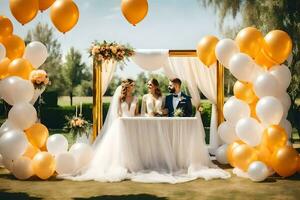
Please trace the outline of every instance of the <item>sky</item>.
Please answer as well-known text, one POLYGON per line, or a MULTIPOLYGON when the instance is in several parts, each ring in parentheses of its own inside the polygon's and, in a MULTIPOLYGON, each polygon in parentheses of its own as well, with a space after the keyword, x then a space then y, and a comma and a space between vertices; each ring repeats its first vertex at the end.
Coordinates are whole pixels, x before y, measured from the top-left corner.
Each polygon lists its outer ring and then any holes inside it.
MULTIPOLYGON (((148 0, 149 8, 147 17, 135 27, 129 24, 122 15, 120 8, 121 0, 74 0, 79 8, 80 16, 78 23, 72 30, 64 35, 55 29, 55 36, 62 45, 62 51, 65 56, 69 49, 72 45, 82 53, 84 62, 90 65, 91 61, 88 57, 87 50, 93 41, 98 40, 116 41, 122 43, 128 43, 135 48, 150 49, 195 49, 198 42, 203 36, 208 35, 222 36, 218 28, 218 17, 214 9, 210 8, 204 8, 195 0, 148 0)), ((11 14, 9 7, 9 0, 0 0, 0 15, 4 15, 10 18, 14 25, 14 33, 24 38, 28 30, 33 29, 38 22, 47 23, 53 27, 49 15, 49 10, 38 14, 34 20, 23 26, 18 23, 11 14)), ((122 77, 133 77, 143 71, 130 62, 123 71, 118 70, 116 73, 122 77)))

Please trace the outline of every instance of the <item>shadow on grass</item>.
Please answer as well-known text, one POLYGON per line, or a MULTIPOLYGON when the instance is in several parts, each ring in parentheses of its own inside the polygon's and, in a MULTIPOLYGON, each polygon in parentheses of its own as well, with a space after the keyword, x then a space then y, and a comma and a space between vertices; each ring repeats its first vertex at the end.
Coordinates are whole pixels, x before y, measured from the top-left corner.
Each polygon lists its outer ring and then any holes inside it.
POLYGON ((7 200, 39 200, 43 198, 32 197, 30 196, 26 193, 19 192, 15 193, 11 193, 4 189, 0 189, 0 199, 7 200))
POLYGON ((108 195, 100 196, 85 198, 72 198, 75 200, 166 200, 169 198, 163 197, 158 197, 153 195, 147 194, 139 194, 135 195, 108 195))
MULTIPOLYGON (((19 180, 13 176, 13 175, 9 173, 10 174, 0 174, 0 178, 11 180, 20 181, 34 181, 36 182, 41 181, 45 182, 44 181, 56 182, 63 181, 63 179, 58 179, 54 176, 53 176, 46 180, 43 180, 39 178, 36 176, 34 176, 26 180, 19 180)), ((1 197, 0 199, 1 200, 1 197)))

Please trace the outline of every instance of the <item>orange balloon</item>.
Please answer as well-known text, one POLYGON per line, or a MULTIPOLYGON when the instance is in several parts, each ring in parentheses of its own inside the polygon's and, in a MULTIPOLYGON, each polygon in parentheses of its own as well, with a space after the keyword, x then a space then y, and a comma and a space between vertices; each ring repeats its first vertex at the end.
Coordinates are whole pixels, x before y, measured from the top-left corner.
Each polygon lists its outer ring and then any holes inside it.
POLYGON ((2 42, 6 49, 6 55, 8 58, 12 60, 18 58, 22 57, 24 53, 25 49, 25 44, 23 40, 19 37, 16 35, 12 35, 4 38, 2 38, 3 40, 2 42))
POLYGON ((148 4, 147 0, 122 0, 121 7, 122 12, 127 21, 131 24, 135 26, 137 24, 145 18, 148 12, 148 4))
POLYGON ((252 57, 253 58, 255 58, 259 52, 262 46, 264 38, 263 37, 262 33, 257 29, 253 27, 248 27, 243 29, 238 33, 238 34, 235 40, 239 47, 241 52, 245 53, 252 57))
POLYGON ((79 18, 79 11, 77 5, 71 0, 56 0, 52 6, 51 7, 50 16, 52 21, 55 26, 60 32, 65 33, 72 29, 77 23, 79 18))
POLYGON ((250 104, 258 100, 258 98, 255 94, 253 89, 253 85, 250 83, 245 83, 240 81, 236 81, 235 85, 234 83, 234 89, 233 87, 235 97, 244 101, 250 104))
POLYGON ((300 156, 299 154, 298 158, 297 171, 300 172, 300 156))
POLYGON ((258 160, 263 162, 269 166, 271 166, 271 158, 272 154, 270 150, 265 146, 264 145, 260 145, 255 148, 257 151, 258 160))
POLYGON ((49 153, 47 152, 40 152, 36 154, 32 161, 32 165, 34 173, 40 178, 45 180, 46 179, 47 179, 53 175, 55 171, 55 168, 56 166, 54 157, 49 153))
POLYGON ((0 16, 0 34, 2 37, 6 37, 12 35, 13 31, 13 25, 9 18, 7 18, 4 16, 0 16))
POLYGON ((202 63, 209 67, 217 61, 215 53, 215 48, 219 40, 217 37, 213 36, 204 36, 200 41, 197 46, 197 55, 199 59, 200 59, 202 63))
POLYGON ((56 0, 39 0, 39 10, 43 11, 49 8, 55 1, 56 0))
POLYGON ((236 141, 229 145, 227 149, 226 156, 227 154, 227 159, 229 163, 232 167, 235 167, 233 162, 232 153, 234 149, 238 146, 245 143, 241 142, 243 141, 237 140, 239 141, 236 141))
POLYGON ((34 19, 38 12, 39 8, 39 4, 38 0, 10 0, 10 8, 11 12, 16 19, 18 21, 23 25, 29 22, 34 19))
POLYGON ((46 143, 47 139, 49 135, 49 133, 47 127, 42 124, 38 123, 35 124, 29 128, 30 129, 25 130, 25 132, 30 143, 34 145, 34 146, 38 148, 42 148, 46 143))
POLYGON ((287 177, 293 175, 297 170, 299 160, 299 156, 298 153, 293 147, 289 146, 285 146, 278 148, 272 155, 271 161, 272 163, 272 167, 280 176, 287 177))
POLYGON ((30 62, 23 58, 17 58, 10 63, 8 67, 8 72, 9 76, 18 76, 24 79, 28 80, 30 74, 33 69, 32 64, 31 66, 30 62))
POLYGON ((262 139, 262 144, 269 148, 270 151, 272 152, 276 150, 278 148, 286 145, 287 141, 287 134, 284 128, 283 128, 278 125, 272 125, 265 129, 264 131, 262 139))
POLYGON ((239 167, 237 168, 244 170, 242 171, 246 171, 248 170, 248 166, 254 161, 258 161, 258 157, 255 149, 246 144, 242 144, 233 149, 232 154, 233 163, 235 167, 239 167))
POLYGON ((257 117, 256 110, 256 105, 258 101, 258 98, 257 100, 250 104, 249 105, 251 113, 250 112, 251 117, 259 121, 260 122, 259 118, 257 117))
POLYGON ((8 75, 8 67, 10 63, 11 62, 9 58, 5 58, 1 60, 0 63, 0 79, 3 79, 7 77, 8 75))
POLYGON ((35 155, 39 152, 41 151, 36 147, 29 143, 29 144, 24 154, 22 155, 31 159, 33 159, 35 155))

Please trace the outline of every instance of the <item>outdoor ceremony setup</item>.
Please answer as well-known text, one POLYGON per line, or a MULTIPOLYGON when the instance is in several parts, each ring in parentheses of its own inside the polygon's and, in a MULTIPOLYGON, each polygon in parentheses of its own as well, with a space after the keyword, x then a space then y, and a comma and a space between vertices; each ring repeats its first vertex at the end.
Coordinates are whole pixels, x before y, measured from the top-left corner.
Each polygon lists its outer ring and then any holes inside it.
MULTIPOLYGON (((291 71, 286 65, 291 60, 292 38, 283 30, 273 30, 264 35, 256 27, 246 27, 239 31, 235 38, 218 38, 210 34, 201 38, 192 50, 156 49, 136 49, 128 44, 104 41, 96 41, 87 45, 90 56, 93 62, 93 117, 92 128, 88 134, 92 139, 91 143, 78 141, 70 146, 66 137, 60 134, 49 134, 48 128, 41 123, 34 105, 52 80, 42 66, 48 57, 47 47, 41 41, 31 41, 25 45, 24 40, 14 33, 14 27, 10 19, 0 14, 0 96, 10 108, 7 118, 0 129, 0 155, 4 167, 19 180, 27 180, 34 176, 46 181, 52 178, 79 181, 93 180, 103 182, 119 182, 125 180, 147 183, 182 183, 201 178, 208 181, 212 179, 224 179, 226 183, 233 175, 260 182, 275 174, 284 177, 289 177, 300 171, 300 156, 291 144, 292 126, 287 117, 291 102, 287 89, 291 82, 291 71), (134 80, 125 80, 128 87, 123 82, 114 92, 106 118, 103 120, 103 97, 118 68, 130 61, 146 72, 161 71, 173 83, 175 78, 185 83, 191 97, 170 93, 170 98, 179 98, 178 102, 184 104, 190 100, 195 112, 194 116, 175 115, 145 116, 135 111, 139 101, 134 96, 128 104, 126 93, 123 102, 124 90, 135 86, 134 80), (212 103, 209 132, 209 144, 205 144, 205 131, 201 116, 201 94, 212 103), (233 88, 234 95, 225 100, 224 93, 224 75, 226 69, 236 78, 233 88), (224 164, 230 164, 233 169, 221 169, 224 164)), ((10 0, 10 9, 13 16, 23 25, 30 22, 39 12, 49 8, 51 21, 59 32, 64 34, 72 29, 77 23, 80 14, 76 4, 71 0, 10 0)), ((130 27, 136 26, 146 17, 148 10, 148 0, 122 0, 121 10, 130 27)), ((81 105, 75 118, 70 118, 70 127, 84 128, 88 126, 83 118, 81 105)), ((174 105, 174 112, 178 111, 174 105)))

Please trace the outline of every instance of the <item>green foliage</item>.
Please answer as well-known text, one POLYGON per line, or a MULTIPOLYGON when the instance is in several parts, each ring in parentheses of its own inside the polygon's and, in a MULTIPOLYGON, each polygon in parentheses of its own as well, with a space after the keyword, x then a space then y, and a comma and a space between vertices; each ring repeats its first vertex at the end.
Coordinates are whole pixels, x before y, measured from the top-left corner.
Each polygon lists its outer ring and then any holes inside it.
POLYGON ((44 106, 51 107, 57 107, 58 103, 58 93, 54 91, 47 91, 43 93, 42 96, 44 106))

